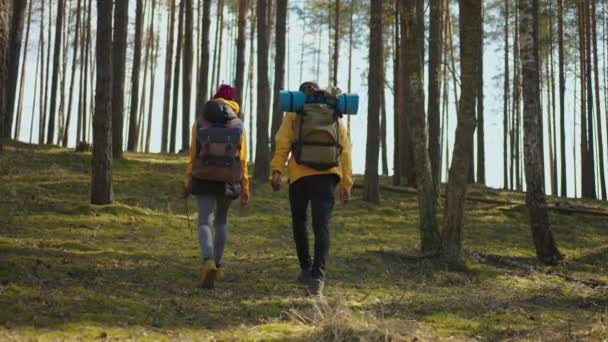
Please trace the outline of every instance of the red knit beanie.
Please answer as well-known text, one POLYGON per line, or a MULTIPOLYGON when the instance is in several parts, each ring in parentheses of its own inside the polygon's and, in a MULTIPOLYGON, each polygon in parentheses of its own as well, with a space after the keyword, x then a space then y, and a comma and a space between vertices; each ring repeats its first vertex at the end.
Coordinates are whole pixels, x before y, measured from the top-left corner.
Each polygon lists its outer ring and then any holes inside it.
POLYGON ((226 84, 221 84, 223 85, 220 85, 216 93, 213 97, 214 99, 221 98, 228 100, 234 101, 236 96, 236 90, 235 88, 231 86, 226 84))

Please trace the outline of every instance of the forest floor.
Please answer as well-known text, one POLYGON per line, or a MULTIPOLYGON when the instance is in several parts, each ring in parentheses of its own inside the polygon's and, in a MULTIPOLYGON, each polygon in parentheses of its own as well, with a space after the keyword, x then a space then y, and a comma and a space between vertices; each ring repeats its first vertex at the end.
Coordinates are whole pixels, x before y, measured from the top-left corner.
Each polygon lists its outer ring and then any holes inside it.
MULTIPOLYGON (((194 201, 189 201, 191 233, 181 195, 185 161, 183 157, 138 154, 126 154, 126 159, 114 162, 115 204, 108 206, 89 205, 90 156, 64 149, 9 143, 0 154, 0 340, 87 340, 91 339, 182 340, 318 340, 359 336, 369 340, 527 340, 599 340, 608 336, 608 216, 551 212, 551 221, 560 247, 567 257, 565 263, 557 267, 544 267, 535 261, 525 207, 520 204, 500 204, 500 200, 514 194, 497 191, 477 190, 497 203, 466 202, 465 243, 468 263, 465 271, 451 271, 437 260, 416 258, 418 242, 416 195, 382 192, 382 206, 373 206, 361 201, 358 190, 351 205, 337 207, 331 226, 331 245, 325 302, 304 297, 304 288, 295 281, 298 266, 293 245, 286 188, 275 194, 267 184, 253 185, 252 202, 247 209, 235 204, 230 217, 230 233, 225 262, 227 279, 211 291, 195 288, 201 263, 196 235, 194 201)), ((607 208, 596 202, 588 202, 597 208, 607 208)))

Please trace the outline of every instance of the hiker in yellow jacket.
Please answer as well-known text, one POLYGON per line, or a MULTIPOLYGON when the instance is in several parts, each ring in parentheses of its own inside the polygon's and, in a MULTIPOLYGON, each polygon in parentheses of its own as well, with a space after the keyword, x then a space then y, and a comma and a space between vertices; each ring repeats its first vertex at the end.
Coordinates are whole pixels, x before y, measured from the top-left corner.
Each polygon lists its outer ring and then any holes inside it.
MULTIPOLYGON (((352 177, 351 146, 347 131, 341 119, 337 118, 335 134, 331 134, 339 145, 335 163, 328 163, 326 167, 313 163, 308 164, 303 157, 303 150, 295 151, 298 140, 299 127, 298 114, 294 113, 286 113, 281 126, 275 137, 276 149, 271 165, 272 171, 272 186, 276 191, 280 188, 286 165, 286 173, 289 184, 289 194, 292 217, 292 226, 300 268, 298 279, 301 283, 308 283, 308 294, 312 296, 322 296, 325 279, 325 266, 329 248, 329 221, 334 207, 336 187, 344 204, 349 201, 353 182, 352 177), (312 224, 315 238, 314 249, 314 260, 311 261, 307 231, 307 209, 310 202, 312 217, 312 224)), ((300 91, 317 91, 319 87, 316 83, 306 82, 300 86, 300 91)), ((325 107, 315 107, 323 112, 325 107)), ((319 150, 314 150, 311 154, 318 154, 319 150)), ((316 148, 313 142, 310 148, 316 148)))
POLYGON ((212 101, 207 102, 203 110, 192 127, 190 153, 190 158, 187 169, 185 183, 186 194, 192 194, 197 198, 199 216, 198 235, 204 262, 201 272, 200 286, 204 288, 214 288, 214 281, 224 279, 223 254, 227 239, 228 226, 227 222, 228 212, 232 201, 239 198, 243 207, 248 204, 250 195, 247 162, 247 142, 242 121, 236 116, 240 109, 239 104, 234 101, 236 90, 228 85, 221 85, 212 101), (211 228, 212 219, 215 226, 215 233, 212 239, 211 228))

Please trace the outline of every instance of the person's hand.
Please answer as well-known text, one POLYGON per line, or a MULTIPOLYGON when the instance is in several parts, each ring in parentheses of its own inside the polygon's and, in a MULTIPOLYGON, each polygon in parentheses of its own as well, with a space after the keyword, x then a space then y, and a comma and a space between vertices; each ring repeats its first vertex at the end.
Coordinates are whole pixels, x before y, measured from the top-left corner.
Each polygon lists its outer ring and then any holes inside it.
POLYGON ((271 184, 274 190, 275 191, 281 190, 280 189, 282 181, 281 177, 281 173, 277 171, 273 171, 272 176, 272 180, 271 184))
POLYGON ((346 205, 347 204, 348 204, 351 198, 351 190, 346 188, 340 188, 340 197, 342 204, 346 205))
POLYGON ((192 180, 188 181, 184 184, 183 194, 183 198, 187 198, 192 192, 192 180))
POLYGON ((248 205, 250 198, 250 193, 248 192, 243 191, 241 194, 241 204, 244 208, 245 207, 248 205))

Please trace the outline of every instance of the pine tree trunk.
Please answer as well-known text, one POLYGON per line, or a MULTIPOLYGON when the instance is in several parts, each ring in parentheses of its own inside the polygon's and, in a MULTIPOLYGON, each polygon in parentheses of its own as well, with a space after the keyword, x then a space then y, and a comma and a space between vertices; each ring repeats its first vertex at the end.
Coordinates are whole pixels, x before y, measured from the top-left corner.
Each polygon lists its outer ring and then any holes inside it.
POLYGON ((579 2, 577 10, 579 47, 579 58, 580 92, 580 138, 581 180, 581 193, 582 197, 590 197, 587 176, 589 171, 588 150, 587 126, 586 113, 586 86, 585 79, 586 75, 585 54, 585 41, 586 43, 584 28, 584 6, 583 2, 579 2))
POLYGON ((88 114, 90 110, 88 103, 89 93, 89 80, 94 78, 89 73, 90 65, 89 61, 92 59, 91 44, 91 22, 92 4, 92 0, 89 0, 86 13, 87 13, 86 35, 84 40, 85 46, 85 58, 80 62, 84 64, 84 75, 83 82, 84 86, 83 91, 81 96, 83 102, 83 106, 81 110, 82 120, 82 127, 81 131, 82 135, 82 142, 87 142, 88 138, 87 131, 88 126, 87 121, 88 114))
POLYGON ((211 82, 209 92, 210 90, 209 98, 212 98, 214 94, 213 93, 217 86, 220 81, 218 80, 220 72, 221 62, 221 42, 223 30, 224 29, 223 25, 224 1, 222 0, 217 0, 217 6, 216 15, 217 15, 215 36, 214 45, 214 52, 212 64, 212 75, 211 82))
POLYGON ((520 49, 522 68, 524 107, 524 126, 525 167, 527 191, 526 195, 534 244, 537 256, 540 261, 550 265, 556 264, 562 257, 555 243, 550 227, 544 189, 544 175, 541 160, 542 158, 538 131, 541 127, 539 125, 539 115, 538 111, 540 107, 539 79, 538 30, 538 0, 520 0, 519 5, 520 34, 521 38, 520 49))
POLYGON ((552 156, 553 180, 552 187, 556 190, 552 193, 556 196, 559 196, 558 181, 557 151, 558 148, 557 143, 557 127, 555 85, 554 55, 554 35, 553 12, 553 7, 550 1, 549 8, 549 23, 550 29, 549 29, 550 69, 550 77, 551 109, 553 139, 552 146, 553 144, 552 156))
POLYGON ((600 192, 602 201, 607 199, 606 186, 604 158, 603 139, 601 120, 600 92, 598 55, 597 40, 598 40, 597 33, 596 8, 596 0, 591 0, 591 11, 589 17, 591 21, 592 38, 593 46, 594 83, 595 89, 596 119, 598 150, 599 156, 598 160, 599 164, 600 192))
POLYGON ((48 145, 52 144, 54 140, 55 130, 57 103, 56 104, 59 79, 59 73, 61 53, 62 43, 62 32, 64 8, 64 0, 58 0, 57 5, 57 13, 55 31, 54 53, 53 60, 53 67, 51 85, 51 89, 49 113, 48 130, 46 142, 48 145))
POLYGON ((412 134, 408 117, 413 114, 409 112, 409 108, 405 102, 405 98, 409 98, 410 86, 407 82, 409 78, 409 62, 407 58, 407 53, 403 50, 405 46, 412 46, 411 40, 415 40, 415 37, 411 37, 407 32, 406 21, 402 16, 400 21, 401 39, 401 47, 399 67, 400 70, 399 89, 401 93, 398 96, 401 102, 399 106, 401 119, 399 121, 401 125, 399 130, 400 156, 400 173, 404 181, 401 183, 412 188, 416 185, 416 178, 412 134))
POLYGON ((261 182, 266 182, 270 175, 269 165, 270 161, 269 136, 268 137, 269 121, 270 97, 270 89, 268 77, 269 30, 268 27, 268 0, 258 0, 257 5, 257 98, 257 120, 255 168, 255 179, 261 182))
MULTIPOLYGON (((166 153, 167 151, 169 136, 169 122, 171 99, 172 70, 173 64, 174 29, 175 15, 175 0, 170 0, 169 3, 168 23, 166 52, 164 82, 163 114, 162 119, 161 146, 161 153, 166 153)), ((205 8, 205 15, 207 19, 209 15, 208 13, 209 8, 205 8)), ((210 5, 211 0, 205 0, 204 5, 210 5)), ((200 78, 203 75, 201 71, 200 78)), ((204 47, 203 49, 203 55, 204 53, 204 47)))
POLYGON ((368 115, 367 130, 366 159, 363 200, 376 204, 380 202, 378 166, 379 162, 379 149, 380 123, 379 121, 381 101, 381 90, 384 86, 383 81, 383 67, 384 57, 377 51, 382 51, 383 47, 383 0, 371 0, 370 21, 369 63, 368 86, 368 115))
MULTIPOLYGON (((423 254, 439 252, 441 244, 437 218, 437 189, 433 181, 432 170, 429 156, 427 128, 424 107, 423 63, 421 59, 420 46, 418 41, 407 39, 411 45, 403 45, 408 62, 409 76, 406 81, 410 89, 406 102, 409 114, 408 119, 413 133, 414 155, 418 195, 419 213, 420 217, 419 226, 421 238, 421 250, 423 254)), ((414 14, 419 12, 419 5, 412 1, 402 3, 401 15, 406 27, 404 33, 411 37, 418 37, 420 32, 424 27, 420 17, 414 14)))
POLYGON ((124 114, 126 64, 128 25, 128 5, 129 1, 117 1, 114 14, 113 51, 113 70, 112 117, 112 145, 113 157, 117 159, 121 159, 123 155, 123 138, 122 134, 123 130, 124 114))
MULTIPOLYGON (((247 14, 248 8, 248 0, 238 0, 238 30, 236 46, 236 68, 234 84, 237 92, 236 99, 238 103, 244 106, 243 100, 244 88, 245 67, 246 35, 247 14)), ((252 59, 252 56, 248 57, 252 59)))
POLYGON ((144 7, 144 23, 147 16, 149 16, 149 20, 147 34, 145 37, 145 52, 143 68, 144 75, 143 76, 143 81, 141 89, 141 102, 139 103, 137 127, 138 129, 136 151, 143 151, 143 147, 145 139, 144 135, 146 104, 146 94, 148 87, 148 77, 149 67, 151 64, 151 55, 153 48, 153 41, 154 29, 153 24, 156 5, 156 0, 151 0, 151 15, 145 13, 150 1, 146 0, 144 7))
POLYGON ((467 174, 472 162, 470 159, 475 127, 475 102, 479 78, 477 74, 477 68, 482 31, 482 5, 480 1, 474 0, 459 0, 460 14, 461 86, 461 97, 459 103, 458 117, 452 161, 449 173, 444 218, 444 227, 442 233, 442 246, 441 255, 446 262, 460 268, 463 264, 463 240, 464 202, 467 186, 467 174))
MULTIPOLYGON (((380 120, 381 148, 382 154, 381 154, 382 176, 389 176, 388 163, 387 138, 387 121, 386 98, 386 91, 385 87, 381 87, 381 93, 380 120)), ((383 83, 386 82, 386 70, 383 70, 383 83)), ((384 65, 384 69, 388 63, 385 58, 384 65)))
POLYGON ((477 162, 476 183, 485 187, 486 181, 485 158, 485 138, 484 115, 484 52, 483 54, 484 48, 484 10, 482 4, 482 15, 481 17, 482 33, 480 37, 480 47, 478 51, 478 69, 477 73, 478 79, 477 106, 477 162))
POLYGON ((189 151, 190 143, 190 127, 191 121, 190 117, 192 89, 192 74, 193 52, 193 5, 192 0, 185 0, 185 21, 184 44, 184 51, 183 66, 184 72, 182 89, 183 93, 182 108, 182 143, 181 152, 183 153, 189 151))
POLYGON ((66 108, 65 98, 67 78, 67 68, 69 49, 69 42, 68 44, 69 36, 68 31, 72 18, 71 4, 72 0, 67 0, 67 10, 64 5, 64 10, 67 14, 66 23, 63 27, 62 50, 61 83, 60 81, 61 87, 59 98, 59 117, 59 128, 56 140, 56 145, 60 145, 62 140, 63 134, 65 127, 65 106, 66 108))
POLYGON ((249 159, 252 164, 254 160, 254 151, 255 151, 253 138, 254 134, 253 130, 254 128, 253 118, 254 110, 254 95, 253 91, 254 87, 253 85, 254 79, 254 69, 255 49, 254 42, 256 30, 256 14, 254 8, 255 2, 251 1, 250 12, 250 17, 252 18, 250 22, 250 38, 249 63, 248 80, 249 86, 248 90, 249 94, 249 139, 249 143, 248 145, 250 153, 249 159))
POLYGON ((135 151, 137 147, 139 129, 138 124, 139 94, 140 71, 141 63, 141 56, 143 32, 144 20, 144 0, 136 0, 136 16, 134 46, 134 51, 131 75, 131 95, 130 114, 129 129, 127 145, 127 150, 131 152, 135 151))
POLYGON ((86 33, 86 19, 85 15, 87 14, 87 0, 83 0, 83 10, 81 19, 82 21, 82 26, 81 31, 79 37, 81 42, 79 47, 80 51, 80 66, 79 77, 78 96, 77 123, 76 146, 81 140, 83 122, 82 124, 83 114, 83 105, 84 97, 83 99, 84 76, 85 59, 86 33))
POLYGON ((8 114, 9 91, 8 86, 8 65, 10 58, 10 41, 11 21, 13 14, 13 0, 0 0, 0 146, 1 148, 6 117, 8 114))
POLYGON ((433 179, 436 189, 441 182, 440 175, 441 163, 440 128, 441 124, 440 115, 440 105, 441 97, 440 93, 441 85, 441 63, 443 40, 442 34, 443 28, 443 6, 444 0, 429 0, 430 5, 429 50, 428 78, 429 82, 428 89, 428 112, 429 146, 429 155, 433 179))
POLYGON ((274 154, 275 148, 275 136, 278 131, 283 119, 283 113, 280 109, 279 96, 280 90, 284 88, 285 70, 285 63, 286 49, 285 45, 286 37, 286 22, 288 2, 287 0, 277 0, 275 33, 276 45, 275 43, 276 51, 274 77, 273 102, 274 104, 271 128, 270 140, 271 144, 271 153, 274 154))
POLYGON ((338 67, 340 44, 340 10, 341 12, 340 5, 340 0, 335 0, 334 30, 333 48, 332 61, 332 82, 334 86, 338 86, 338 67))
POLYGON ((151 81, 148 106, 149 104, 148 112, 148 116, 146 134, 145 149, 145 153, 150 153, 150 146, 152 127, 153 115, 154 101, 155 91, 156 77, 156 73, 158 64, 159 54, 160 36, 158 33, 156 36, 156 40, 154 40, 154 47, 152 55, 151 72, 151 81))
POLYGON ((561 155, 560 153, 561 185, 561 197, 567 197, 568 194, 567 189, 567 170, 566 153, 565 109, 565 95, 566 91, 565 86, 566 81, 565 76, 564 35, 564 0, 558 0, 558 50, 559 55, 558 59, 559 77, 559 88, 560 110, 560 147, 561 155))
MULTIPOLYGON (((393 110, 394 115, 393 118, 394 127, 393 140, 394 147, 393 156, 393 185, 397 186, 401 184, 401 169, 400 162, 401 148, 399 140, 401 134, 399 131, 401 126, 400 121, 401 116, 400 101, 399 95, 401 94, 400 87, 400 48, 399 13, 398 0, 396 0, 392 3, 393 7, 394 17, 393 40, 393 110)), ((349 33, 349 93, 350 91, 352 68, 352 53, 353 19, 353 13, 351 8, 351 15, 349 33)), ((348 119, 350 121, 350 115, 348 119)))
MULTIPOLYGON (((22 119, 23 117, 22 113, 23 109, 24 93, 26 74, 27 68, 26 69, 27 61, 30 31, 32 19, 32 7, 33 1, 30 1, 28 8, 28 15, 26 33, 25 41, 23 47, 24 55, 21 67, 20 90, 19 88, 18 104, 16 114, 16 121, 13 139, 18 140, 20 136, 22 119)), ((36 91, 36 87, 34 87, 34 92, 36 91)))
POLYGON ((587 197, 594 199, 597 199, 596 184, 595 155, 594 128, 594 120, 593 122, 594 108, 592 71, 591 38, 591 30, 589 10, 590 0, 584 0, 583 6, 584 8, 584 21, 585 43, 585 60, 586 64, 585 75, 586 84, 587 106, 587 125, 588 135, 587 146, 588 173, 585 174, 588 185, 587 197))
POLYGON ((177 40, 175 64, 173 91, 173 97, 171 121, 171 134, 169 150, 170 153, 175 153, 176 149, 176 140, 177 126, 178 108, 179 98, 180 82, 181 64, 180 62, 182 58, 181 56, 184 32, 183 26, 185 11, 185 0, 181 0, 178 18, 178 25, 177 40))
POLYGON ((39 73, 41 62, 42 45, 39 42, 37 51, 36 68, 34 74, 35 78, 33 90, 34 94, 32 104, 30 123, 29 137, 28 142, 32 144, 35 113, 36 104, 38 92, 38 87, 39 73))
MULTIPOLYGON (((14 116, 14 109, 21 53, 22 38, 25 15, 26 1, 24 0, 13 1, 12 6, 8 6, 7 11, 12 10, 8 24, 10 25, 9 29, 7 57, 6 65, 8 74, 7 79, 8 85, 6 91, 6 100, 4 113, 0 114, 0 119, 4 119, 4 123, 0 125, 0 137, 10 138, 14 116)), ((1 106, 0 111, 2 111, 1 106)))
POLYGON ((112 78, 113 71, 112 64, 112 11, 113 1, 97 0, 97 41, 96 55, 97 73, 95 103, 94 130, 92 166, 92 183, 91 204, 103 205, 112 203, 113 199, 112 174, 112 78))
POLYGON ((40 20, 40 35, 39 40, 42 47, 41 56, 40 90, 39 118, 38 133, 38 144, 41 145, 44 143, 44 135, 46 127, 45 120, 45 110, 46 96, 44 92, 45 86, 45 61, 48 65, 48 63, 45 52, 46 47, 45 40, 45 1, 41 0, 40 9, 41 9, 40 20))
POLYGON ((508 171, 509 167, 508 148, 509 122, 509 109, 510 87, 509 76, 510 76, 509 67, 509 0, 504 0, 504 38, 505 42, 504 55, 504 65, 503 110, 503 189, 509 189, 509 175, 508 171))

